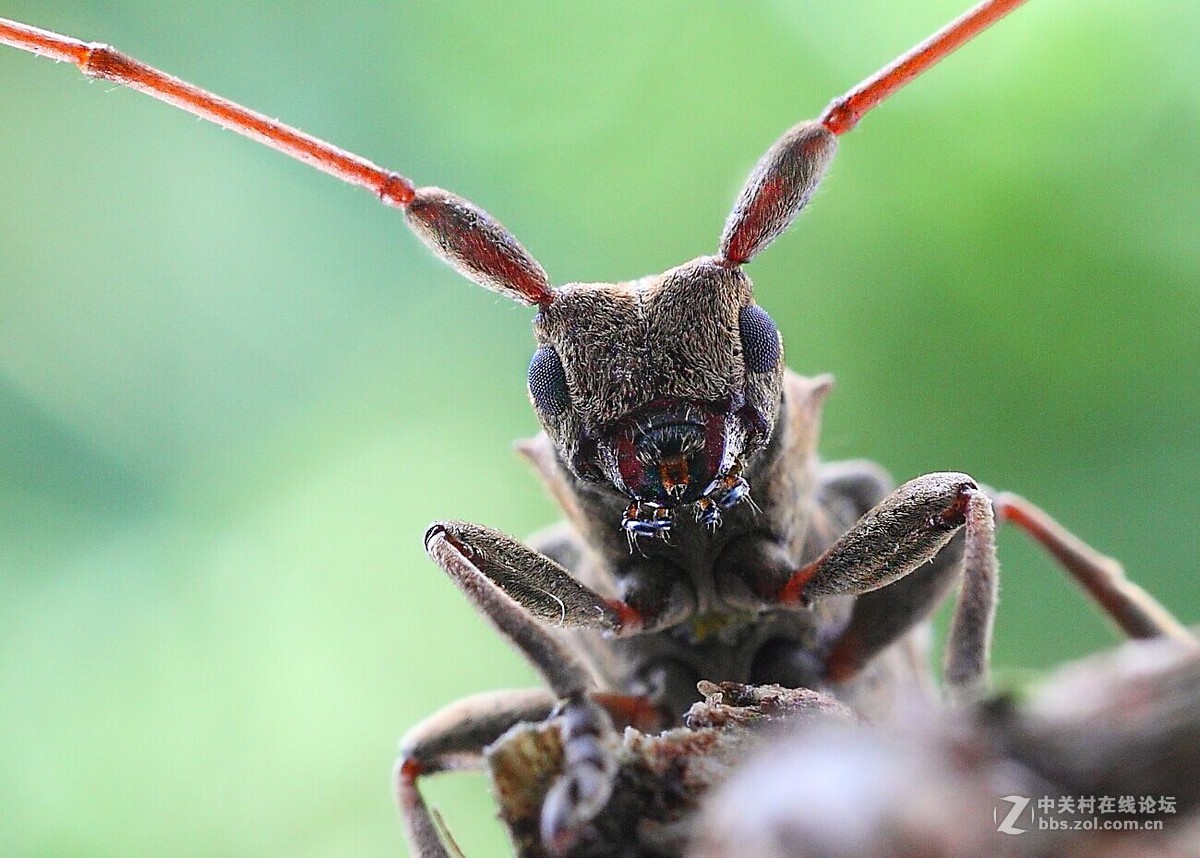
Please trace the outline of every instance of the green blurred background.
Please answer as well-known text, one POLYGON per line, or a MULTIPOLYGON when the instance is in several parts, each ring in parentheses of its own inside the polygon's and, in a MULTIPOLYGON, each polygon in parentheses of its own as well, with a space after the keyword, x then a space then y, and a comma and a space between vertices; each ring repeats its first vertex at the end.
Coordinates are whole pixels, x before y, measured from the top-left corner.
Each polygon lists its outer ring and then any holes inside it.
MULTIPOLYGON (((420 535, 433 517, 468 517, 524 536, 557 515, 508 445, 536 428, 523 387, 531 312, 457 279, 367 195, 150 100, 6 48, 0 53, 0 850, 7 856, 390 856, 404 851, 388 788, 395 738, 438 705, 469 692, 534 681, 422 554, 420 535)), ((1036 0, 868 119, 848 138, 819 197, 794 230, 749 269, 799 371, 838 374, 823 433, 826 457, 873 456, 900 478, 951 467, 1028 495, 1129 569, 1187 622, 1196 622, 1200 503, 1200 242, 1200 62, 1200 16, 1193 2, 1036 0)), ((962 0, 707 4, 312 3, 7 2, 2 13, 117 47, 415 177, 459 191, 501 217, 558 281, 629 279, 710 252, 745 172, 778 134, 961 11, 962 0)), ((997 660, 1005 668, 1041 668, 1116 640, 1103 621, 1018 534, 1005 533, 997 660)), ((469 856, 496 855, 505 847, 481 776, 429 784, 469 856)))

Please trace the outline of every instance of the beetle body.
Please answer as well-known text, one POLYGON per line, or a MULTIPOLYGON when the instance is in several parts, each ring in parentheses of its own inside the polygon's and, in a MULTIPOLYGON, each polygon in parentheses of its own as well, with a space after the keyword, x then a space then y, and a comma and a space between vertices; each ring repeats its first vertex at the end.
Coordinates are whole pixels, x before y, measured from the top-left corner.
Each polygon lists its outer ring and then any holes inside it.
MULTIPOLYGON (((531 399, 547 431, 519 446, 567 516, 567 522, 530 541, 587 585, 637 607, 640 634, 606 642, 587 630, 579 650, 611 689, 654 696, 676 718, 695 700, 696 681, 715 675, 736 682, 811 687, 819 681, 821 657, 848 620, 852 597, 824 602, 814 611, 774 610, 772 594, 794 570, 814 560, 892 487, 884 471, 865 462, 822 467, 817 458, 820 415, 833 381, 829 376, 805 378, 785 369, 779 333, 753 299, 749 277, 718 258, 702 257, 665 273, 626 284, 577 284, 555 290, 556 300, 534 320, 538 346, 532 367, 548 352, 562 369, 562 408, 548 407, 535 370, 530 376, 531 399), (704 490, 734 463, 748 493, 727 506, 704 502, 704 490), (684 491, 671 497, 669 466, 683 458, 684 491), (645 532, 631 532, 638 506, 672 517, 649 518, 645 532), (692 455, 684 457, 677 448, 691 442, 692 455)), ((913 659, 902 658, 878 669, 894 674, 886 685, 914 685, 913 659)), ((928 577, 951 575, 953 560, 948 555, 928 577)))
MULTIPOLYGON (((717 531, 693 516, 677 516, 667 539, 639 539, 632 550, 615 524, 629 501, 610 487, 578 478, 560 463, 547 436, 541 435, 520 446, 566 513, 569 521, 532 538, 531 542, 588 585, 639 605, 652 631, 608 641, 595 632, 581 631, 580 651, 610 688, 657 697, 676 718, 696 699, 696 681, 712 676, 731 677, 728 681, 806 687, 819 685, 821 657, 848 620, 853 597, 823 601, 811 611, 772 610, 766 593, 793 570, 815 559, 891 488, 883 471, 866 463, 820 465, 815 449, 820 411, 831 384, 830 378, 808 379, 785 371, 778 426, 769 444, 750 461, 745 473, 761 508, 744 503, 727 512, 717 531)), ((901 686, 918 688, 929 681, 928 669, 917 653, 925 648, 916 640, 904 642, 905 653, 880 661, 867 681, 880 695, 878 702, 856 701, 867 710, 886 709, 901 686)), ((953 573, 953 559, 949 555, 928 573, 946 578, 953 573)))
MULTIPOLYGON (((545 605, 525 592, 501 569, 490 569, 548 625, 586 625, 579 615, 553 612, 555 598, 600 618, 595 627, 553 633, 576 639, 569 656, 584 662, 599 687, 653 699, 676 718, 697 674, 724 680, 777 678, 831 686, 869 711, 856 687, 873 670, 881 671, 884 692, 928 672, 902 663, 917 642, 905 636, 956 570, 944 550, 931 568, 941 572, 892 578, 893 566, 860 563, 890 545, 906 555, 893 568, 927 560, 950 539, 941 529, 962 527, 977 496, 960 477, 921 484, 866 521, 866 532, 851 525, 884 495, 886 483, 873 468, 821 466, 813 457, 820 406, 827 383, 784 374, 781 349, 774 349, 739 268, 763 242, 756 224, 774 219, 767 232, 782 231, 791 216, 777 211, 766 182, 752 181, 753 205, 736 205, 732 219, 748 225, 722 240, 714 278, 733 284, 732 298, 698 293, 661 316, 670 322, 654 329, 633 311, 633 325, 594 334, 595 347, 585 355, 582 323, 605 327, 598 311, 564 314, 574 293, 609 296, 605 310, 618 317, 624 304, 652 295, 668 306, 667 273, 625 285, 559 287, 535 324, 539 350, 553 348, 558 359, 535 358, 530 386, 548 435, 527 445, 526 451, 567 512, 569 529, 546 535, 538 545, 591 589, 621 602, 620 607, 550 588, 545 605), (874 627, 900 660, 890 666, 868 647, 866 663, 851 665, 828 658, 858 616, 860 629, 874 627), (839 592, 830 578, 846 583, 866 568, 850 592, 839 592), (614 348, 628 329, 628 348, 614 348), (945 505, 927 509, 929 496, 945 505), (751 361, 747 341, 758 343, 751 361), (901 537, 917 531, 912 546, 901 537)), ((587 739, 603 732, 597 720, 577 715, 568 742, 583 762, 594 762, 587 739)), ((580 693, 577 672, 547 669, 565 700, 580 693)), ((453 567, 473 551, 450 558, 442 530, 432 534, 432 553, 453 567)), ((812 190, 803 179, 792 182, 791 215, 812 190)), ((434 229, 440 238, 473 238, 472 226, 434 229)), ((477 576, 468 586, 487 605, 494 595, 477 576)), ((507 545, 502 552, 519 567, 527 558, 507 545)), ((528 269, 522 284, 537 283, 536 271, 528 269)), ((531 719, 540 717, 534 705, 521 711, 531 719)), ((757 175, 777 179, 782 169, 757 175)), ((991 625, 978 624, 985 641, 991 625)))

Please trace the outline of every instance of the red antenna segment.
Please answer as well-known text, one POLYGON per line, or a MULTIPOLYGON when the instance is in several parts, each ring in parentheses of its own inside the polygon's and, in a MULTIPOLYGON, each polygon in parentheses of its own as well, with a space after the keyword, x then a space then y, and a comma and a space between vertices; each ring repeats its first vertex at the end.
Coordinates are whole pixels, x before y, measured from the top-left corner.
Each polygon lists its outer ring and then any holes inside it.
POLYGON ((1023 4, 1027 0, 985 0, 888 65, 830 104, 820 118, 820 122, 833 134, 840 135, 854 128, 864 115, 909 82, 1001 18, 1023 4))
POLYGON ((255 140, 342 180, 369 189, 385 203, 403 208, 414 198, 415 188, 407 178, 378 166, 368 160, 165 73, 101 43, 88 43, 0 17, 0 42, 58 61, 69 61, 76 65, 85 76, 115 82, 143 93, 255 140))

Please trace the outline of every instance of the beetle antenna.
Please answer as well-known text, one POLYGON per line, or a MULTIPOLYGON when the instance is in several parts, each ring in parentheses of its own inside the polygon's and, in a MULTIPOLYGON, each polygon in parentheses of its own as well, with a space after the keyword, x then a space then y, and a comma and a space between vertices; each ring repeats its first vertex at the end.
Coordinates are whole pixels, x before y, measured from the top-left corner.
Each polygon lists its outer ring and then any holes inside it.
POLYGON ((546 308, 554 297, 545 271, 508 231, 486 211, 460 197, 437 188, 416 188, 409 179, 341 148, 156 69, 105 44, 86 42, 0 17, 0 42, 47 58, 74 63, 85 76, 126 86, 256 141, 351 184, 368 189, 384 203, 404 209, 408 226, 441 258, 468 279, 523 303, 546 308))
POLYGON ((867 112, 884 101, 898 90, 991 25, 1023 4, 1027 0, 984 0, 915 47, 831 103, 820 118, 820 123, 835 135, 840 135, 854 128, 867 112))
POLYGON ((853 128, 865 113, 1026 0, 985 0, 829 105, 819 120, 800 123, 787 131, 757 163, 726 222, 718 250, 724 262, 736 266, 745 264, 787 229, 815 192, 836 150, 837 137, 853 128))

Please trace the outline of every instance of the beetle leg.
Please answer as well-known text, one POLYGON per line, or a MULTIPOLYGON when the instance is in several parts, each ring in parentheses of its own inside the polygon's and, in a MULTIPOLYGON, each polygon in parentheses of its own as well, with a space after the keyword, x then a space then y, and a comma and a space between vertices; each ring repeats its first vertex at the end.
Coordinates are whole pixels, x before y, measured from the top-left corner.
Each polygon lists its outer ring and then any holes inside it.
MULTIPOLYGON (((570 746, 573 713, 599 708, 583 696, 595 684, 586 668, 540 620, 568 626, 617 630, 624 622, 617 608, 570 576, 561 565, 494 530, 461 522, 439 522, 430 527, 425 538, 427 552, 507 639, 511 640, 545 679, 555 699, 564 700, 564 749, 570 746)), ((612 786, 603 776, 616 765, 606 767, 599 745, 592 749, 587 738, 576 743, 578 760, 569 756, 554 792, 559 797, 553 807, 548 801, 544 815, 544 836, 563 843, 570 841, 606 802, 612 786)), ((414 844, 429 842, 437 833, 414 785, 421 769, 411 756, 400 765, 397 790, 414 844)), ((596 728, 588 733, 613 732, 611 720, 602 712, 583 720, 596 728)))
POLYGON ((808 603, 821 596, 862 594, 879 589, 904 577, 934 558, 966 522, 968 505, 975 494, 982 494, 970 476, 958 473, 935 473, 919 477, 899 487, 871 509, 844 535, 817 559, 793 573, 780 589, 779 600, 784 603, 808 603))
POLYGON ((847 628, 835 642, 826 658, 826 676, 836 682, 853 677, 869 658, 926 616, 946 589, 954 567, 937 557, 965 524, 964 574, 948 646, 946 680, 953 696, 963 696, 984 685, 996 597, 996 569, 991 502, 970 477, 959 473, 934 473, 914 479, 885 497, 819 558, 792 574, 777 592, 780 603, 808 603, 823 596, 869 594, 893 583, 900 591, 874 597, 863 595, 861 612, 857 607, 847 628), (888 601, 891 595, 904 596, 897 603, 888 601))
POLYGON ((660 625, 667 620, 646 606, 600 595, 571 576, 562 565, 499 531, 466 522, 449 521, 433 523, 425 535, 426 551, 503 633, 515 643, 563 699, 578 689, 571 687, 556 687, 557 680, 550 675, 561 670, 565 660, 575 664, 575 660, 561 651, 561 644, 533 619, 561 628, 592 628, 607 635, 628 636, 660 625), (508 598, 500 598, 497 589, 508 598))
POLYGON ((1024 498, 1004 491, 993 496, 993 501, 999 521, 1016 524, 1053 556, 1110 618, 1131 638, 1167 636, 1195 643, 1195 637, 1145 590, 1126 578, 1122 565, 1117 561, 1098 552, 1073 535, 1047 514, 1024 498))
POLYGON ((607 712, 594 701, 582 694, 564 701, 561 710, 561 725, 563 749, 563 764, 562 771, 546 795, 541 811, 540 832, 543 845, 551 855, 565 855, 578 841, 589 823, 606 805, 611 795, 617 771, 615 749, 617 734, 607 712))
POLYGON ((971 702, 986 693, 990 664, 990 648, 999 587, 998 564, 995 542, 995 522, 992 502, 984 492, 971 489, 966 501, 964 554, 962 565, 963 573, 947 639, 943 675, 949 695, 954 702, 971 702))
MULTIPOLYGON (((781 603, 804 603, 828 595, 861 595, 847 627, 835 641, 826 657, 826 677, 839 682, 852 678, 869 659, 934 610, 950 583, 954 567, 944 550, 955 533, 965 525, 962 565, 963 577, 947 644, 945 675, 951 697, 962 698, 977 694, 985 684, 997 585, 992 500, 965 474, 944 473, 921 476, 888 495, 818 559, 796 571, 777 591, 781 603), (886 592, 873 592, 892 584, 886 592)), ((1020 525, 1055 556, 1126 633, 1133 637, 1169 636, 1195 642, 1190 633, 1145 592, 1125 578, 1120 565, 1089 548, 1036 507, 1015 495, 999 494, 994 502, 1000 518, 1020 525)))
MULTIPOLYGON (((1147 592, 1126 577, 1122 566, 1115 560, 1097 552, 1032 503, 1015 494, 1005 492, 992 495, 997 520, 1018 525, 1056 559, 1115 624, 1130 638, 1169 637, 1196 645, 1196 637, 1147 592)), ((843 679, 851 677, 873 656, 934 610, 953 579, 954 566, 945 562, 954 542, 931 563, 882 592, 865 594, 856 602, 850 623, 833 646, 826 661, 830 678, 843 679)), ((966 646, 962 636, 948 640, 947 675, 953 664, 961 665, 968 660, 966 652, 956 652, 955 646, 966 646)))
POLYGON ((543 722, 555 706, 555 696, 546 689, 530 689, 487 692, 456 701, 411 729, 400 741, 400 755, 394 770, 395 799, 403 819, 410 850, 416 858, 449 858, 438 825, 417 787, 418 777, 448 770, 481 767, 483 750, 518 722, 543 722))
MULTIPOLYGON (((396 803, 401 813, 411 853, 417 858, 450 858, 442 839, 446 834, 419 792, 418 778, 441 772, 482 768, 486 749, 517 723, 539 723, 555 715, 556 706, 561 717, 565 763, 563 777, 568 784, 582 782, 591 801, 603 805, 609 786, 596 781, 607 765, 605 735, 616 735, 612 725, 633 727, 643 732, 654 732, 666 726, 665 714, 646 697, 614 693, 594 693, 559 704, 547 688, 484 692, 453 702, 409 730, 402 739, 393 777, 396 803)), ((582 807, 564 805, 560 797, 557 807, 543 814, 552 818, 560 839, 570 837, 570 821, 583 819, 582 807)), ((554 787, 561 794, 579 787, 554 787)))
POLYGON ((933 614, 951 592, 959 578, 962 567, 964 541, 962 533, 956 535, 929 563, 918 567, 912 573, 883 589, 866 593, 856 598, 848 623, 834 641, 825 658, 827 677, 839 682, 852 678, 873 658, 933 614))
POLYGON ((593 683, 587 668, 538 619, 559 621, 563 625, 612 625, 611 610, 552 561, 510 539, 511 546, 494 538, 501 535, 477 526, 451 522, 432 525, 425 535, 426 550, 432 559, 450 576, 464 594, 531 663, 559 699, 586 691, 593 683))
POLYGON ((422 775, 451 770, 479 768, 482 750, 515 724, 522 722, 540 722, 549 717, 557 702, 550 690, 538 688, 484 692, 455 701, 410 729, 400 741, 400 767, 419 768, 422 775))
MULTIPOLYGON (((607 600, 572 578, 564 568, 547 557, 494 530, 461 522, 438 522, 426 532, 426 550, 481 611, 525 655, 550 686, 552 697, 563 701, 559 709, 564 755, 563 770, 547 795, 542 812, 542 838, 550 855, 564 854, 609 800, 616 770, 614 751, 616 732, 604 703, 623 715, 645 717, 648 701, 611 694, 600 702, 587 696, 594 682, 584 666, 539 619, 565 626, 593 628, 613 632, 640 627, 641 613, 620 600, 607 600)), ((475 751, 500 734, 496 731, 526 718, 509 706, 497 712, 485 709, 495 701, 484 698, 470 698, 415 728, 406 739, 406 751, 397 767, 396 795, 407 822, 410 842, 421 858, 438 858, 446 854, 435 823, 416 786, 417 777, 475 751)), ((525 701, 539 713, 545 718, 545 697, 525 701)))

